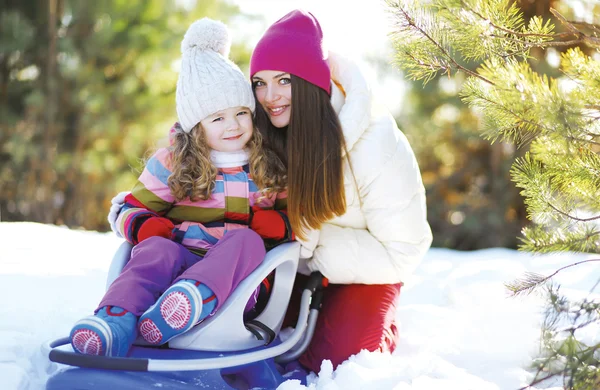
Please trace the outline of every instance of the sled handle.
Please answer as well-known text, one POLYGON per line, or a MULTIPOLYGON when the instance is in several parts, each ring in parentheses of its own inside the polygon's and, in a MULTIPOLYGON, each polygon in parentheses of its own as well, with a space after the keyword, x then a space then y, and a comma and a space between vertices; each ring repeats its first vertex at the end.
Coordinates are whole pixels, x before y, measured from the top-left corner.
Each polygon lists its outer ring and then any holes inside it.
POLYGON ((310 291, 312 296, 311 295, 310 309, 308 317, 306 329, 301 340, 290 350, 274 358, 275 362, 280 363, 286 363, 298 359, 306 350, 312 340, 316 326, 320 308, 321 308, 324 288, 328 285, 328 280, 318 271, 311 273, 311 274, 304 291, 310 291))
POLYGON ((51 361, 69 365, 87 368, 95 368, 111 370, 144 371, 148 371, 148 359, 136 358, 110 357, 90 355, 82 355, 58 349, 56 348, 65 345, 70 344, 70 340, 67 336, 56 340, 49 344, 50 350, 48 356, 51 361))
POLYGON ((302 294, 299 316, 297 326, 288 339, 277 345, 263 349, 234 355, 211 358, 189 359, 178 359, 174 360, 162 359, 124 358, 103 356, 85 355, 56 348, 70 343, 69 338, 62 338, 46 344, 44 348, 49 349, 48 356, 51 361, 78 367, 107 369, 125 371, 184 371, 207 370, 239 366, 281 355, 298 344, 303 335, 307 325, 310 301, 313 293, 309 290, 304 290, 302 294))

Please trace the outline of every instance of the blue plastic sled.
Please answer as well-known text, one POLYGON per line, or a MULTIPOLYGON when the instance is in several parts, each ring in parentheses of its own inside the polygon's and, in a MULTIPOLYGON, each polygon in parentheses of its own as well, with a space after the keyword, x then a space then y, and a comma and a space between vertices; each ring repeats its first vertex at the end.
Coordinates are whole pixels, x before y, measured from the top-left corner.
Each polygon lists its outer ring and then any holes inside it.
MULTIPOLYGON (((50 361, 67 365, 50 377, 46 385, 46 390, 92 389, 131 390, 156 388, 163 390, 204 389, 276 389, 284 380, 297 379, 306 384, 306 372, 299 368, 285 372, 286 363, 295 360, 306 348, 312 337, 321 299, 322 275, 318 272, 313 274, 302 295, 298 321, 294 331, 284 340, 280 339, 279 333, 289 301, 298 264, 300 245, 295 242, 281 245, 268 252, 262 264, 243 281, 215 315, 184 334, 170 341, 167 348, 144 345, 143 339, 138 339, 127 357, 122 358, 74 354, 67 337, 49 342, 44 347, 50 361), (254 320, 243 322, 243 311, 246 304, 257 285, 275 269, 275 277, 271 295, 264 309, 254 320)), ((131 252, 131 245, 124 242, 113 258, 107 280, 107 287, 115 280, 128 260, 131 252)))

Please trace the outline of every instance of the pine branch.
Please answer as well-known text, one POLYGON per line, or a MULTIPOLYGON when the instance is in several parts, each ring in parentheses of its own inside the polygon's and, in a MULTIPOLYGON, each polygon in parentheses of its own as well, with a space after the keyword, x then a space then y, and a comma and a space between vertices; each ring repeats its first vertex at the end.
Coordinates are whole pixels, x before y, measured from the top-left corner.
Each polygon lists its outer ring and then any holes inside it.
POLYGON ((579 26, 583 27, 588 28, 598 33, 600 33, 600 27, 599 25, 585 22, 575 21, 567 21, 574 26, 579 26))
POLYGON ((543 283, 548 280, 548 278, 536 273, 530 272, 526 272, 522 278, 518 279, 513 282, 504 284, 507 289, 511 292, 513 296, 523 295, 524 294, 526 295, 530 294, 538 287, 543 283))
POLYGON ((547 39, 548 40, 540 43, 520 40, 510 37, 494 34, 490 35, 497 38, 520 43, 528 47, 558 47, 571 46, 583 43, 595 47, 600 46, 600 38, 587 35, 578 29, 575 25, 581 25, 600 32, 600 26, 582 22, 572 22, 567 20, 556 10, 551 8, 550 11, 558 20, 566 26, 569 32, 565 32, 556 34, 548 34, 521 32, 510 29, 497 25, 472 8, 468 6, 466 2, 461 1, 462 6, 495 29, 517 37, 527 38, 528 37, 535 37, 547 39), (577 38, 569 41, 555 41, 558 39, 562 39, 573 35, 577 38))
POLYGON ((545 42, 541 44, 540 44, 536 46, 545 47, 559 47, 572 46, 580 44, 586 44, 586 43, 590 46, 600 46, 600 39, 595 38, 593 39, 599 41, 595 44, 591 44, 584 39, 587 36, 583 35, 583 37, 578 39, 568 41, 554 42, 545 42))
MULTIPOLYGON (((553 8, 551 19, 534 16, 525 23, 522 11, 514 0, 436 0, 398 3, 388 0, 398 20, 398 62, 415 79, 428 81, 442 72, 461 71, 468 76, 460 91, 461 99, 480 114, 487 138, 509 140, 519 146, 531 140, 530 152, 515 161, 511 170, 512 179, 521 190, 527 213, 533 224, 524 228, 519 249, 541 253, 567 251, 587 253, 600 251, 600 125, 600 60, 576 47, 561 53, 560 70, 566 77, 556 78, 532 70, 537 65, 529 63, 531 48, 578 46, 600 47, 600 25, 569 21, 553 8), (470 71, 459 64, 469 61, 481 63, 477 71, 470 71), (556 33, 554 16, 564 28, 564 32, 556 33)), ((600 375, 598 352, 600 343, 589 347, 577 339, 577 335, 600 322, 600 304, 591 299, 574 303, 558 293, 559 288, 549 283, 562 270, 586 263, 600 263, 600 257, 576 262, 560 268, 547 276, 529 272, 519 279, 506 285, 512 296, 531 293, 541 286, 549 286, 550 304, 545 320, 541 355, 533 369, 535 376, 530 384, 519 389, 524 390, 554 378, 561 378, 566 388, 596 389, 600 375)))
MULTIPOLYGON (((595 323, 599 320, 596 318, 592 318, 588 320, 580 323, 575 326, 570 326, 559 329, 556 330, 557 333, 568 333, 574 336, 575 332, 586 327, 587 326, 595 323)), ((580 317, 578 316, 580 315, 576 314, 576 318, 580 317)))
MULTIPOLYGON (((600 145, 600 142, 595 141, 586 139, 584 139, 572 136, 567 136, 566 139, 569 140, 579 142, 586 144, 596 145, 600 145)), ((586 132, 582 132, 583 135, 586 135, 592 137, 597 137, 600 135, 586 132)), ((596 119, 600 119, 600 116, 599 118, 596 119)))
POLYGON ((526 272, 523 278, 519 279, 514 282, 505 284, 505 287, 510 290, 513 294, 515 296, 532 293, 535 289, 562 271, 569 268, 582 264, 592 262, 600 262, 600 259, 589 259, 567 265, 558 269, 553 273, 547 276, 543 276, 536 273, 526 272))
POLYGON ((590 290, 590 292, 592 292, 596 290, 596 289, 600 284, 600 279, 598 279, 594 285, 590 290))
MULTIPOLYGON (((474 91, 472 95, 481 100, 491 104, 496 107, 501 111, 509 114, 518 120, 515 123, 515 127, 519 127, 523 123, 531 126, 535 128, 546 131, 550 131, 552 130, 543 125, 539 123, 534 122, 523 117, 509 108, 505 106, 498 102, 492 100, 474 91)), ((522 143, 524 143, 531 139, 534 136, 530 135, 531 136, 523 136, 522 143)))
MULTIPOLYGON (((447 61, 448 60, 457 70, 462 71, 468 75, 479 79, 491 85, 495 85, 495 83, 490 80, 467 68, 459 64, 447 50, 438 42, 426 31, 419 26, 407 11, 402 5, 398 3, 395 8, 399 10, 402 17, 409 27, 421 34, 422 36, 436 47, 444 57, 447 61)), ((387 5, 392 5, 389 1, 387 5)))
MULTIPOLYGON (((528 242, 524 240, 525 244, 520 247, 521 250, 530 251, 530 252, 547 253, 562 251, 565 251, 576 246, 578 244, 589 241, 590 238, 600 235, 600 232, 594 232, 578 239, 557 240, 550 242, 528 242), (568 245, 566 250, 565 245, 568 245)), ((582 248, 576 248, 581 252, 583 251, 582 248)))
MULTIPOLYGON (((487 22, 491 26, 496 29, 516 36, 523 37, 539 37, 551 39, 561 35, 572 35, 568 33, 552 34, 526 33, 520 32, 503 27, 495 24, 487 18, 482 15, 471 7, 470 8, 465 1, 461 0, 462 7, 477 16, 483 21, 487 22)), ((504 39, 507 37, 501 36, 497 37, 504 39)), ((523 42, 524 41, 518 41, 523 42)))
MULTIPOLYGON (((448 51, 444 48, 424 30, 416 24, 414 20, 403 7, 400 7, 400 10, 402 13, 409 26, 416 30, 436 47, 444 56, 447 59, 458 69, 464 68, 455 61, 448 51)), ((467 69, 466 70, 468 74, 474 75, 475 73, 467 69)))
POLYGON ((579 218, 571 215, 559 209, 552 204, 552 203, 548 202, 547 205, 555 211, 560 214, 572 220, 580 222, 587 222, 591 221, 598 220, 600 219, 600 216, 598 216, 587 218, 579 218))
MULTIPOLYGON (((519 39, 504 35, 495 34, 491 34, 492 37, 513 42, 521 44, 532 47, 540 45, 538 43, 525 41, 519 39)), ((556 36, 554 35, 545 34, 529 33, 520 33, 521 35, 542 36, 551 38, 556 36)), ((510 31, 505 31, 505 29, 495 27, 502 31, 512 33, 510 34, 518 35, 518 33, 510 31)), ((566 33, 556 34, 559 35, 566 33)))
POLYGON ((561 14, 554 8, 550 8, 550 12, 562 23, 563 23, 570 32, 574 35, 578 37, 578 39, 573 41, 567 42, 564 43, 565 47, 567 45, 585 44, 596 47, 600 46, 600 38, 590 36, 585 34, 575 27, 574 24, 569 21, 561 14))
POLYGON ((535 376, 537 379, 533 381, 528 385, 522 387, 517 390, 523 390, 534 389, 534 386, 550 379, 558 375, 557 373, 552 373, 544 377, 538 378, 538 375, 542 372, 545 367, 546 366, 543 366, 538 369, 538 371, 535 376))
MULTIPOLYGON (((505 40, 522 44, 528 48, 535 47, 543 47, 541 48, 550 47, 556 47, 571 46, 579 44, 583 42, 579 37, 578 39, 566 41, 545 41, 540 43, 536 42, 523 41, 515 38, 493 34, 493 37, 505 40)), ((550 35, 546 35, 547 37, 552 38, 556 38, 565 36, 573 34, 569 33, 559 33, 561 34, 550 35)), ((538 35, 543 37, 543 34, 537 34, 538 35)), ((531 34, 532 35, 537 35, 535 34, 531 34)))

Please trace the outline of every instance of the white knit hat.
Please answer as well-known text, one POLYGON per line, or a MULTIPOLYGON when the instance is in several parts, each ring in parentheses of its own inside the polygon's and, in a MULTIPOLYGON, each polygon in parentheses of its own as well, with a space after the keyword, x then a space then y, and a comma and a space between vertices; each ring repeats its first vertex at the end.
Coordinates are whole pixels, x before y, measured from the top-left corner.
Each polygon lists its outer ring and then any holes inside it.
POLYGON ((187 31, 181 45, 182 58, 181 67, 176 90, 176 109, 182 130, 189 133, 193 127, 208 116, 221 110, 237 106, 248 107, 254 113, 255 101, 250 83, 238 67, 228 57, 231 43, 227 27, 221 22, 207 18, 203 18, 194 22, 187 31))

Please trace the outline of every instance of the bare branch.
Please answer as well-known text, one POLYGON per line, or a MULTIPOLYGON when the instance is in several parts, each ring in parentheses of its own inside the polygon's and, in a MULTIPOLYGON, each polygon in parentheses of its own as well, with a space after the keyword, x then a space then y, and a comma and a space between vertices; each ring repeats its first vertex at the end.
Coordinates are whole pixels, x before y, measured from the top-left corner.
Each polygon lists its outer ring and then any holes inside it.
POLYGON ((583 27, 588 28, 598 33, 600 33, 600 26, 596 24, 587 23, 587 22, 574 21, 570 21, 568 22, 575 26, 579 26, 583 27))
MULTIPOLYGON (((574 24, 569 21, 561 14, 554 8, 550 8, 550 12, 571 32, 579 38, 571 42, 573 42, 569 44, 574 44, 583 43, 587 44, 591 46, 600 46, 600 38, 590 36, 585 34, 575 27, 574 24)), ((563 42, 563 44, 567 44, 568 42, 563 42)))
POLYGON ((587 259, 589 260, 585 260, 573 263, 566 266, 564 266, 558 269, 553 273, 545 278, 545 280, 547 280, 553 277, 560 272, 571 267, 573 267, 582 264, 592 262, 600 262, 600 259, 587 259))

